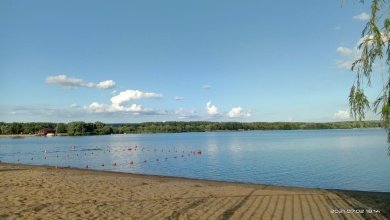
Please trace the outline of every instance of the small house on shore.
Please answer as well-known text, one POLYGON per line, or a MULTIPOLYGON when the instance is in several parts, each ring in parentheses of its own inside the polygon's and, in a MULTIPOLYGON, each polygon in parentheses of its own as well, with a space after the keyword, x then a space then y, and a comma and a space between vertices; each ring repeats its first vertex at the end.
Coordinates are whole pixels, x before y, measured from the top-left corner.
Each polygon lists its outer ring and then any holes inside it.
POLYGON ((47 135, 51 136, 56 134, 56 130, 55 129, 47 128, 42 128, 44 129, 40 129, 38 135, 43 136, 49 136, 47 135))

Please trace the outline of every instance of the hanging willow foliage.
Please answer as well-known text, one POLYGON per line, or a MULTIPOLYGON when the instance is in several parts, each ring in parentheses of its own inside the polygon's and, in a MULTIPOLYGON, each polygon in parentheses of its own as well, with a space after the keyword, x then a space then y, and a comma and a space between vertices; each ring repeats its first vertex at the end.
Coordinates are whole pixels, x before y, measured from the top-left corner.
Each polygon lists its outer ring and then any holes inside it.
MULTIPOLYGON (((371 5, 371 11, 370 18, 362 32, 358 47, 360 54, 358 58, 352 63, 352 71, 356 72, 356 78, 350 91, 349 100, 351 114, 355 119, 360 120, 364 119, 366 110, 370 109, 370 105, 362 87, 364 84, 365 79, 367 86, 371 86, 371 76, 375 62, 384 62, 387 68, 386 72, 381 74, 388 79, 384 81, 383 88, 379 94, 377 99, 373 101, 372 108, 375 113, 379 114, 383 122, 383 127, 387 129, 390 137, 390 65, 390 0, 372 0, 371 5)), ((364 3, 366 1, 362 0, 360 2, 364 3)))

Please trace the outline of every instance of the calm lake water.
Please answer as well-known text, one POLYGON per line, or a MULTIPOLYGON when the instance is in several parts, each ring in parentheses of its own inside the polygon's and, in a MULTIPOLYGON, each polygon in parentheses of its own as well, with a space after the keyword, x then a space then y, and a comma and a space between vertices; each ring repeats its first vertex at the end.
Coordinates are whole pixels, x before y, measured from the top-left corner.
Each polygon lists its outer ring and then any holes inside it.
POLYGON ((267 131, 223 132, 165 134, 139 134, 73 137, 40 137, 18 138, 0 138, 0 160, 4 162, 41 165, 64 166, 102 170, 108 170, 132 173, 152 174, 194 178, 267 184, 321 188, 360 190, 390 192, 390 158, 387 154, 386 132, 381 129, 355 129, 347 130, 267 131))

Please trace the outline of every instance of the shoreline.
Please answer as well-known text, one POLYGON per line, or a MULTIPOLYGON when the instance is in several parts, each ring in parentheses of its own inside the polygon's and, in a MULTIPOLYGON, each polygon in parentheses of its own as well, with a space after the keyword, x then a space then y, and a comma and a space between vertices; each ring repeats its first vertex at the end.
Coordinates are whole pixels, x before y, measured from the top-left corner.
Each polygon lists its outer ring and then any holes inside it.
POLYGON ((90 169, 73 167, 61 166, 39 165, 16 163, 0 162, 0 165, 6 165, 10 166, 27 168, 36 169, 34 168, 43 169, 64 170, 68 170, 82 172, 88 172, 92 174, 114 176, 118 175, 119 176, 130 176, 156 180, 189 181, 198 182, 211 183, 225 185, 240 185, 254 187, 268 187, 289 189, 298 190, 327 190, 350 191, 356 192, 377 193, 390 193, 390 192, 382 192, 360 191, 355 190, 333 189, 313 188, 307 187, 293 186, 277 185, 257 183, 228 181, 194 178, 175 176, 162 175, 154 174, 132 173, 116 171, 104 170, 90 169))
POLYGON ((256 216, 267 219, 273 216, 303 218, 327 217, 336 219, 342 216, 349 220, 348 214, 333 214, 329 211, 364 208, 368 210, 379 210, 382 214, 353 214, 368 219, 381 219, 385 216, 389 218, 387 205, 390 200, 390 193, 319 189, 244 183, 231 182, 164 176, 69 168, 18 164, 0 163, 0 196, 6 199, 0 202, 0 218, 5 217, 15 218, 31 216, 35 218, 44 217, 50 213, 50 217, 68 216, 65 218, 91 218, 115 215, 119 218, 129 217, 136 218, 155 219, 171 217, 196 218, 209 218, 230 217, 234 219, 249 219, 256 216), (158 212, 154 212, 152 207, 157 207, 158 212), (8 210, 9 214, 2 215, 8 210), (73 215, 78 212, 79 217, 73 215))
POLYGON ((134 173, 106 170, 102 170, 87 168, 83 168, 63 166, 40 165, 17 163, 12 163, 0 161, 0 164, 14 166, 18 166, 35 168, 58 169, 62 169, 80 171, 80 172, 87 171, 93 173, 98 173, 110 175, 110 174, 115 175, 126 175, 133 176, 137 177, 162 179, 183 180, 205 182, 212 182, 218 184, 235 184, 251 186, 271 187, 275 187, 288 188, 300 190, 325 190, 339 192, 353 192, 358 193, 389 194, 390 197, 390 192, 376 191, 370 191, 347 189, 338 189, 313 187, 297 186, 280 185, 274 184, 256 183, 235 181, 219 180, 207 179, 186 177, 174 176, 154 174, 134 173))
POLYGON ((39 137, 39 135, 35 134, 2 134, 1 133, 0 138, 18 138, 33 137, 39 137))

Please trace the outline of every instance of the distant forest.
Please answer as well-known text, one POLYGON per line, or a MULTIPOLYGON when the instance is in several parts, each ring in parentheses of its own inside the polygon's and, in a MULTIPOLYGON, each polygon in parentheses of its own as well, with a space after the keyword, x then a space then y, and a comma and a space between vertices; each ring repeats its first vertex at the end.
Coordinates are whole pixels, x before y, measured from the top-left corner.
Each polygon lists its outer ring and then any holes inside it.
POLYGON ((94 135, 119 134, 138 133, 169 133, 192 132, 221 131, 261 130, 301 130, 324 129, 340 129, 363 128, 381 127, 381 122, 377 121, 354 121, 338 122, 316 123, 292 122, 210 122, 204 121, 182 122, 156 122, 134 123, 112 124, 107 124, 100 122, 89 123, 81 121, 75 121, 77 122, 63 123, 42 123, 38 122, 24 123, 15 122, 11 123, 0 122, 0 134, 4 135, 19 134, 38 134, 39 130, 45 128, 55 129, 57 134, 69 135, 71 136, 94 135))

